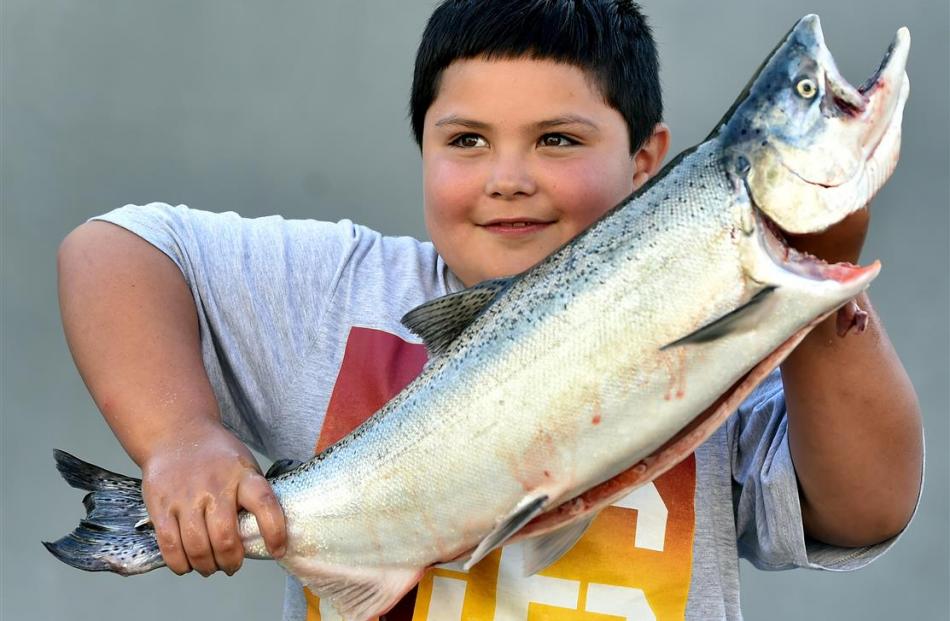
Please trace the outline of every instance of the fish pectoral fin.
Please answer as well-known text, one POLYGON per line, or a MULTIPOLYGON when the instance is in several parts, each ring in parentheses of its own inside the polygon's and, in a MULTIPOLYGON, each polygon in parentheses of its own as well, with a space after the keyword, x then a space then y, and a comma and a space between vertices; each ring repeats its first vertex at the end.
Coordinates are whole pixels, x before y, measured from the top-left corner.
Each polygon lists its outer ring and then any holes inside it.
POLYGON ((275 461, 269 468, 264 476, 268 479, 274 478, 297 468, 302 463, 301 461, 287 458, 275 461))
POLYGON ((717 339, 729 334, 748 330, 759 325, 767 301, 771 298, 777 287, 773 285, 769 285, 760 290, 744 304, 693 332, 660 348, 661 351, 674 347, 687 344, 706 343, 717 339))
POLYGON ((386 613, 418 582, 424 572, 423 568, 404 568, 342 567, 299 561, 288 568, 317 596, 330 602, 345 621, 365 621, 386 613))
POLYGON ((557 561, 576 544, 589 527, 597 514, 594 513, 549 533, 528 539, 524 541, 524 576, 530 576, 544 569, 557 561))
POLYGON ((547 495, 527 496, 516 506, 514 510, 498 523, 488 536, 481 541, 462 568, 467 571, 496 548, 500 546, 532 519, 543 512, 543 505, 548 499, 547 495))
POLYGON ((467 289, 440 297, 425 303, 413 309, 403 316, 401 321, 404 326, 423 339, 430 353, 434 356, 444 353, 463 330, 475 320, 511 283, 512 278, 502 278, 483 282, 467 289))

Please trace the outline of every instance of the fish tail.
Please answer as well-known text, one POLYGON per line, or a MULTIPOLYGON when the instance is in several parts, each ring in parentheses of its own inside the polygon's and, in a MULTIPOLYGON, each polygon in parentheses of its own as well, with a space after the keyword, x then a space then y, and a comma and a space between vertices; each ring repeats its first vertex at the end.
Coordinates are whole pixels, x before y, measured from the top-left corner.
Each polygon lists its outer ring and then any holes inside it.
POLYGON ((43 542, 44 546, 61 561, 74 567, 88 571, 110 571, 123 575, 133 575, 143 573, 164 565, 153 527, 149 521, 141 490, 141 480, 114 473, 83 461, 63 451, 54 450, 57 469, 69 485, 90 492, 82 499, 87 513, 75 530, 54 542, 43 542))

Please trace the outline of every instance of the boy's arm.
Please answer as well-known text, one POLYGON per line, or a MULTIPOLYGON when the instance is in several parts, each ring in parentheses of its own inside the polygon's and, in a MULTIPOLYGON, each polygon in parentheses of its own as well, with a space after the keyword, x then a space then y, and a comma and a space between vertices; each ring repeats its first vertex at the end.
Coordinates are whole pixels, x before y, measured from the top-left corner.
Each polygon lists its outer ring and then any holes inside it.
MULTIPOLYGON (((865 293, 855 300, 870 315, 866 332, 837 337, 834 315, 815 328, 781 366, 787 409, 789 443, 798 481, 805 531, 813 538, 838 546, 862 546, 878 543, 898 533, 910 520, 919 491, 923 456, 921 419, 916 394, 902 365, 865 293)), ((823 234, 794 237, 791 244, 829 261, 857 261, 869 221, 866 207, 823 234)))
POLYGON ((105 222, 89 222, 78 227, 62 243, 58 257, 60 305, 66 338, 80 374, 103 415, 129 455, 143 469, 143 494, 166 565, 179 574, 195 569, 206 576, 220 569, 232 574, 243 562, 243 550, 237 531, 236 512, 242 507, 255 514, 268 549, 276 556, 282 555, 286 537, 283 513, 268 483, 261 475, 251 452, 221 424, 217 404, 202 362, 196 306, 179 268, 157 248, 125 229, 105 222))

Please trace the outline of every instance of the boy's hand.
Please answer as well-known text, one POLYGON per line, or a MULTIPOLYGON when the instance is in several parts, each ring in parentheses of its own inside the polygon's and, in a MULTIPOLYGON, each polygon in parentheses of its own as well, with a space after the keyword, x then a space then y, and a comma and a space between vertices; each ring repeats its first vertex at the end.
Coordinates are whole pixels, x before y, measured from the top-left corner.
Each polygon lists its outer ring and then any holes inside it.
POLYGON ((221 424, 219 407, 203 363, 198 315, 193 295, 179 267, 159 249, 118 225, 96 221, 80 225, 62 242, 58 256, 59 290, 64 332, 76 365, 98 408, 129 455, 143 469, 143 497, 156 532, 160 550, 168 567, 180 575, 194 569, 206 576, 220 569, 233 574, 241 565, 245 554, 237 527, 237 513, 242 507, 255 515, 263 539, 273 557, 281 556, 287 539, 283 513, 267 481, 260 474, 251 452, 221 424))
POLYGON ((195 429, 183 430, 169 443, 156 445, 143 465, 143 497, 156 532, 160 549, 167 566, 179 576, 194 569, 206 578, 219 569, 231 575, 242 566, 244 550, 238 531, 237 513, 242 508, 255 515, 263 538, 271 555, 278 558, 285 553, 286 533, 283 512, 269 484, 262 475, 250 450, 218 422, 198 422, 195 429))

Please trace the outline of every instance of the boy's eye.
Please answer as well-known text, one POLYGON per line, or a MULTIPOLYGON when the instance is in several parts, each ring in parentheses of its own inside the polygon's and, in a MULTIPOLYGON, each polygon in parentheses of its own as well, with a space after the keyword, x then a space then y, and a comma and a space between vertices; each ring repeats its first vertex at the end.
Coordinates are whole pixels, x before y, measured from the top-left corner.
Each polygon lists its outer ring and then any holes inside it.
POLYGON ((577 142, 562 134, 545 134, 539 141, 540 146, 553 147, 571 146, 577 144, 577 142))
POLYGON ((453 146, 465 148, 473 148, 486 146, 487 144, 484 138, 476 134, 469 133, 460 135, 453 139, 449 144, 453 146))

